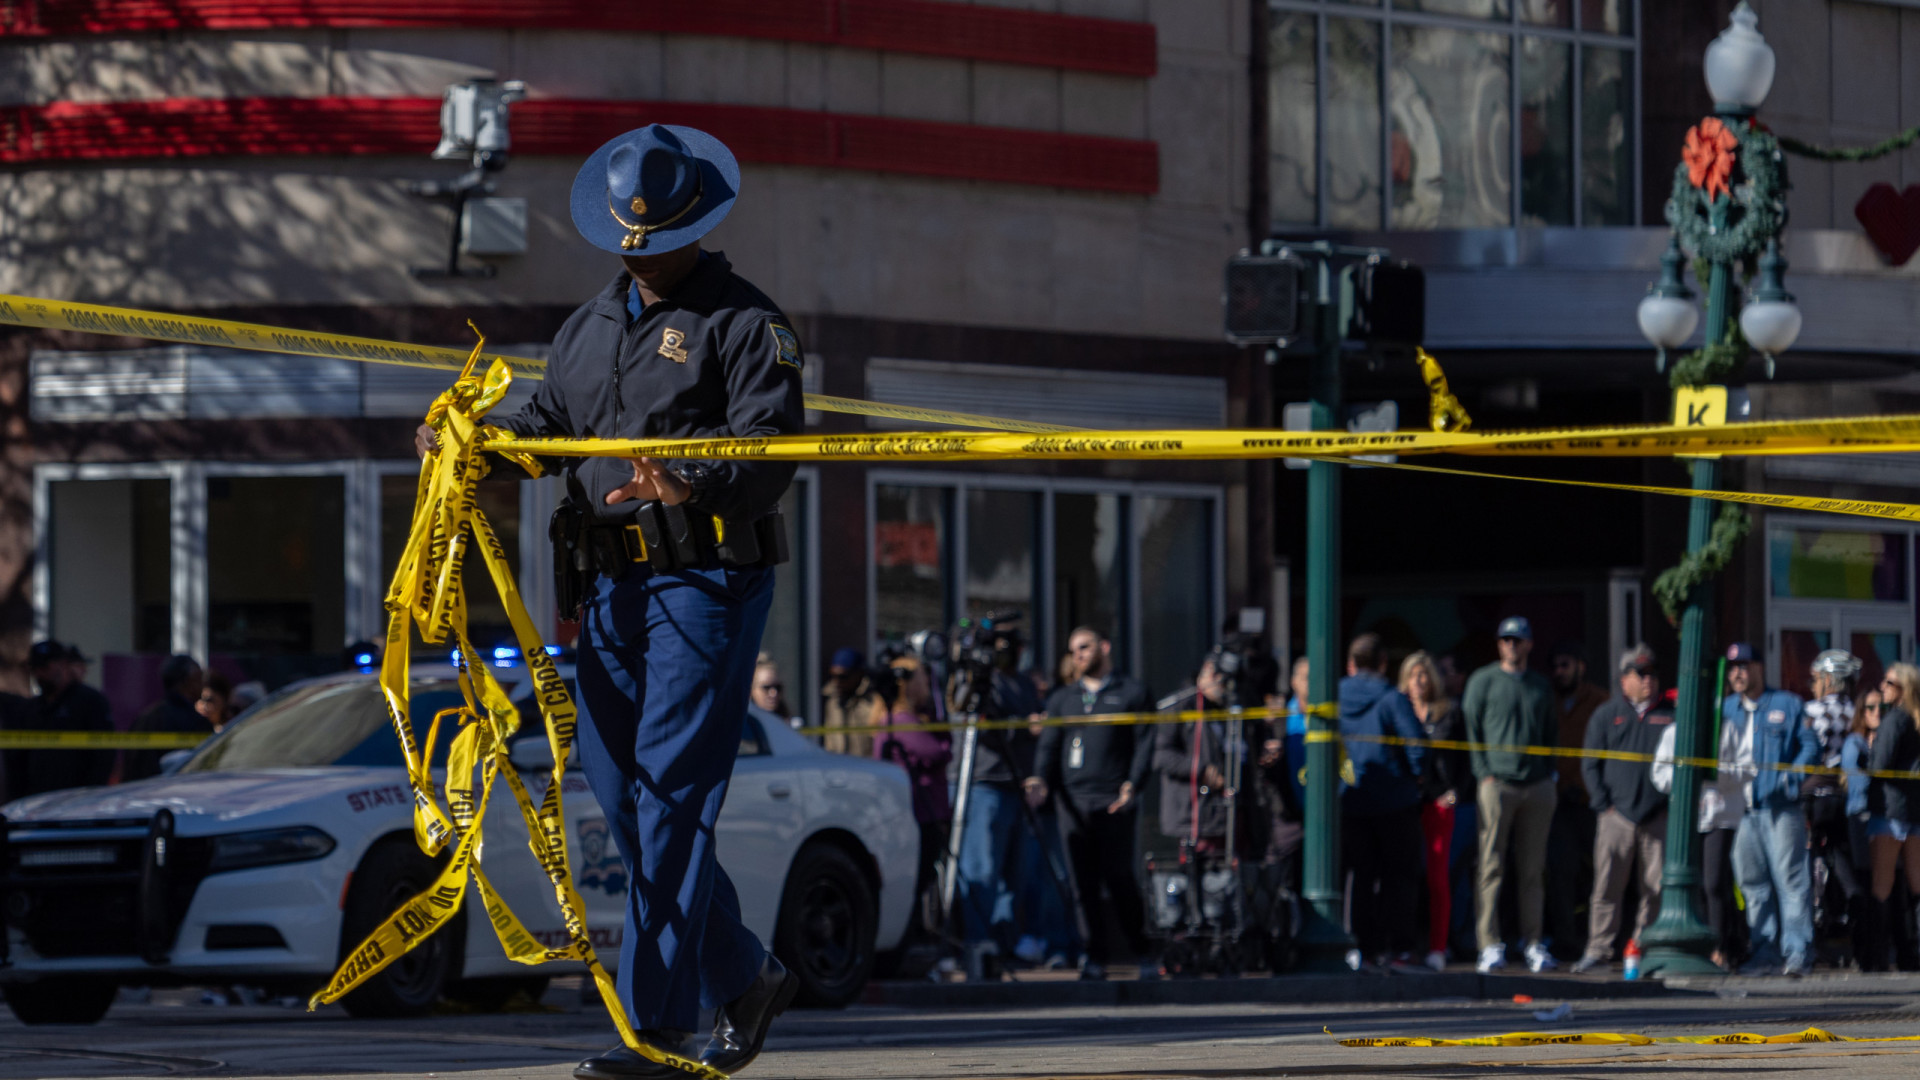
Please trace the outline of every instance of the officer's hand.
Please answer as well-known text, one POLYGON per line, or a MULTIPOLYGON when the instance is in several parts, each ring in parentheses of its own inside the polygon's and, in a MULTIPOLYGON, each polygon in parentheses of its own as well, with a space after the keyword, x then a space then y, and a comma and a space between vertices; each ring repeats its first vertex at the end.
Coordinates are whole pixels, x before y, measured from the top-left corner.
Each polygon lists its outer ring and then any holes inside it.
POLYGON ((630 500, 656 500, 667 505, 677 505, 685 501, 691 493, 690 487, 683 479, 671 472, 659 460, 648 458, 628 459, 633 469, 633 480, 605 495, 605 502, 610 505, 630 500))
POLYGON ((423 459, 430 453, 438 449, 438 442, 437 433, 431 425, 422 423, 417 429, 415 443, 417 454, 423 459))
POLYGON ((1134 787, 1131 781, 1122 783, 1116 800, 1108 806, 1107 811, 1110 814, 1118 813, 1127 807, 1132 801, 1134 794, 1134 787))
POLYGON ((1026 800, 1029 806, 1037 809, 1046 801, 1048 794, 1048 788, 1044 780, 1037 777, 1028 777, 1022 782, 1026 800))

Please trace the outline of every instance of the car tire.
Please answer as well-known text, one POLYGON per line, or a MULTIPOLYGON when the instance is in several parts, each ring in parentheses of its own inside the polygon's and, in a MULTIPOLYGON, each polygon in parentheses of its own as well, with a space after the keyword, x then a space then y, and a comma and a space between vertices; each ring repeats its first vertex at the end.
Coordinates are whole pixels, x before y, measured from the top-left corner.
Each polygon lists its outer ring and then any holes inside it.
POLYGON ((95 1024, 104 1017, 115 1000, 119 986, 115 982, 81 978, 50 978, 31 983, 10 984, 6 997, 8 1006, 16 1018, 25 1025, 70 1024, 95 1024))
MULTIPOLYGON (((464 953, 465 920, 463 911, 415 948, 403 954, 340 1001, 350 1015, 360 1018, 399 1018, 424 1016, 458 976, 464 953)), ((426 890, 438 877, 447 856, 435 860, 421 853, 410 836, 397 836, 376 843, 354 872, 343 913, 341 943, 342 960, 408 899, 426 890)))
POLYGON ((836 845, 815 842, 805 845, 795 857, 787 877, 775 933, 774 953, 801 981, 795 1004, 840 1009, 854 1000, 867 982, 874 964, 877 927, 877 904, 873 888, 852 857, 836 845))
POLYGON ((454 982, 444 994, 451 1001, 467 1006, 477 1012, 489 1013, 502 1011, 517 994, 523 993, 531 1003, 538 1004, 548 988, 550 981, 549 976, 525 976, 521 977, 495 977, 464 979, 454 982))

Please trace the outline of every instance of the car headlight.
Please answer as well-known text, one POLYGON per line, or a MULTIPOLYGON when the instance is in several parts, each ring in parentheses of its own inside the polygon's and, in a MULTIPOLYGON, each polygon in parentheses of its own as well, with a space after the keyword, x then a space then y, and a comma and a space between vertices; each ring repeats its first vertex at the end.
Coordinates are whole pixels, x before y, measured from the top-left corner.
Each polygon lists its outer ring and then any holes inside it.
POLYGON ((336 843, 333 838, 319 828, 300 826, 223 835, 211 838, 212 852, 208 867, 209 873, 322 858, 334 850, 336 843))

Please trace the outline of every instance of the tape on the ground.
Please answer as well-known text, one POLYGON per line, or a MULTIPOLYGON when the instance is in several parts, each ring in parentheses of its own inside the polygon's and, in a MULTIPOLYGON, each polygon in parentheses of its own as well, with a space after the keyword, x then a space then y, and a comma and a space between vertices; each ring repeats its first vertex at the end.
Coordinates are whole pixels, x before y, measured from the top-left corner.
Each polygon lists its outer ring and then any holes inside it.
POLYGON ((1839 1035, 1823 1029, 1811 1027, 1799 1032, 1770 1035, 1750 1033, 1729 1033, 1717 1035, 1651 1036, 1634 1033, 1551 1033, 1519 1032, 1483 1037, 1456 1039, 1425 1037, 1386 1037, 1337 1039, 1342 1047, 1518 1047, 1552 1045, 1612 1045, 1639 1046, 1669 1044, 1709 1045, 1750 1044, 1851 1043, 1920 1041, 1920 1035, 1854 1037, 1839 1035))
POLYGON ((214 733, 209 729, 206 733, 30 730, 0 731, 0 750, 55 749, 116 749, 169 750, 197 747, 214 733))

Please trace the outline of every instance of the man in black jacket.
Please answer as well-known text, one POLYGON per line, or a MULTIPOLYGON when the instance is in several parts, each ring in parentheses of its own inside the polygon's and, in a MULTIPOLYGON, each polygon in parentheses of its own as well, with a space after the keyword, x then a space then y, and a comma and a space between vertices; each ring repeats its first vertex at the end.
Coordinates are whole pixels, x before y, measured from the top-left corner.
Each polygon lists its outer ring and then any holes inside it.
MULTIPOLYGON (((193 708, 203 690, 204 670, 192 657, 182 654, 170 657, 161 668, 162 699, 149 706, 135 721, 131 730, 138 732, 160 732, 209 735, 213 733, 211 724, 193 708)), ((160 761, 168 750, 127 750, 124 760, 122 780, 137 780, 159 775, 161 770, 160 761)))
MULTIPOLYGON (((1134 725, 1092 724, 1046 728, 1039 738, 1033 773, 1024 783, 1027 800, 1036 808, 1044 803, 1050 790, 1058 790, 1061 819, 1089 942, 1080 977, 1090 980, 1104 979, 1111 951, 1107 910, 1111 910, 1135 955, 1150 962, 1141 895, 1134 873, 1134 797, 1146 784, 1153 743, 1134 725), (1103 885, 1112 906, 1108 909, 1099 902, 1103 885)), ((1146 691, 1138 681, 1111 671, 1111 641, 1087 626, 1073 630, 1067 644, 1078 680, 1053 690, 1044 709, 1051 718, 1148 711, 1146 691)))
POLYGON ((1633 937, 1637 940, 1659 912, 1668 796, 1653 785, 1649 762, 1674 716, 1656 705, 1659 690, 1653 653, 1644 645, 1637 645, 1623 654, 1619 666, 1620 692, 1594 711, 1589 720, 1584 744, 1586 749, 1644 755, 1642 760, 1583 758, 1583 777, 1596 818, 1594 858, 1595 872, 1588 943, 1584 954, 1571 970, 1585 973, 1610 962, 1620 927, 1620 905, 1628 880, 1638 869, 1640 897, 1633 937))
MULTIPOLYGON (((33 644, 28 653, 28 670, 40 692, 33 700, 9 697, 5 726, 16 729, 62 731, 112 731, 111 710, 105 695, 83 683, 79 672, 85 669, 78 650, 51 639, 33 644)), ((50 791, 107 783, 115 757, 111 750, 12 750, 6 754, 6 798, 15 799, 50 791)))

